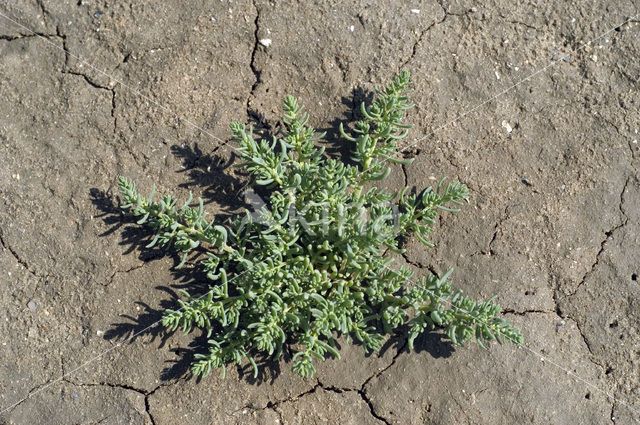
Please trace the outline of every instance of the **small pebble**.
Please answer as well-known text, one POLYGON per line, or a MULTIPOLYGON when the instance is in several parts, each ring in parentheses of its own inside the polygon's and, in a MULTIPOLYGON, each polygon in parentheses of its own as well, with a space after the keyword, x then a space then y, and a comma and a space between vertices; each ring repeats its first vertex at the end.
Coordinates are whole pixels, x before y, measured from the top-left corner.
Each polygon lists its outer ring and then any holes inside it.
POLYGON ((97 11, 93 14, 94 18, 96 18, 100 17, 103 13, 103 11, 99 10, 97 11))
POLYGON ((354 32, 355 27, 353 26, 355 25, 351 25, 349 28, 350 31, 353 32, 354 32))
POLYGON ((420 9, 411 9, 410 12, 416 14, 420 14, 420 9))
POLYGON ((495 70, 495 75, 498 80, 500 79, 500 76, 498 72, 496 71, 495 70))
POLYGON ((211 21, 214 22, 216 22, 217 21, 215 17, 211 17, 211 21))
POLYGON ((259 43, 266 47, 269 47, 271 45, 272 41, 271 39, 262 39, 258 41, 261 42, 259 43))
POLYGON ((35 311, 37 310, 37 306, 35 302, 32 300, 30 301, 29 301, 27 305, 30 310, 34 312, 35 311))
POLYGON ((507 133, 511 133, 513 129, 509 123, 505 120, 500 124, 506 129, 507 133))
POLYGON ((100 330, 97 330, 96 333, 97 337, 98 335, 99 337, 104 335, 104 331, 100 330))
POLYGON ((598 59, 597 55, 592 55, 591 58, 594 62, 597 62, 598 59))

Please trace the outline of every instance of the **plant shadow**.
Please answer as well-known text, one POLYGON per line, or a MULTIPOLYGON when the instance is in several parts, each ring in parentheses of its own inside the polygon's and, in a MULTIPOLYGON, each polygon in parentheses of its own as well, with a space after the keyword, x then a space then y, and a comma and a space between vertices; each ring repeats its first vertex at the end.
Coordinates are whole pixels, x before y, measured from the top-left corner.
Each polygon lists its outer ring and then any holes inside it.
POLYGON ((172 303, 165 301, 161 302, 161 308, 155 309, 143 302, 139 301, 133 303, 143 308, 143 312, 136 317, 127 315, 119 315, 126 320, 118 323, 113 323, 111 328, 106 331, 103 338, 107 340, 112 340, 120 343, 124 342, 131 343, 135 342, 140 336, 150 336, 153 343, 159 337, 161 340, 158 348, 163 348, 170 335, 164 331, 160 324, 164 310, 171 307, 172 303))
POLYGON ((182 168, 178 173, 185 173, 188 177, 188 181, 179 185, 179 187, 190 189, 197 187, 202 188, 201 196, 205 204, 217 203, 222 211, 221 216, 230 215, 245 205, 239 199, 239 194, 246 185, 246 181, 232 172, 233 165, 238 159, 235 151, 231 151, 228 155, 216 152, 205 154, 200 148, 197 142, 193 146, 185 144, 181 145, 174 145, 170 148, 173 155, 182 160, 182 168))
POLYGON ((352 151, 354 146, 340 134, 339 127, 342 123, 345 132, 351 135, 351 124, 364 118, 361 112, 360 106, 362 103, 369 104, 374 100, 374 92, 367 91, 360 87, 357 87, 352 90, 351 96, 343 96, 341 99, 341 104, 347 107, 343 117, 337 117, 330 121, 329 126, 317 131, 326 133, 323 144, 325 147, 327 155, 332 158, 340 158, 345 164, 355 165, 355 163, 351 158, 352 151))

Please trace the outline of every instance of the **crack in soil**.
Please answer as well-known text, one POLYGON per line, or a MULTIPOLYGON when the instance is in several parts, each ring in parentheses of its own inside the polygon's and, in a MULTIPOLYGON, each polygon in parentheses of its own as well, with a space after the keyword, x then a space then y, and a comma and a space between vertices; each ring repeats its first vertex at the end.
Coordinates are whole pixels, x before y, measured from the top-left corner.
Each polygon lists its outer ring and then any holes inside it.
POLYGON ((365 392, 362 388, 358 389, 348 388, 339 388, 331 386, 323 386, 320 382, 319 385, 323 390, 340 394, 346 392, 356 392, 368 406, 372 416, 387 425, 391 425, 390 424, 387 419, 383 417, 376 412, 372 403, 367 397, 365 392))
POLYGON ((409 259, 408 254, 407 256, 406 250, 405 252, 401 252, 400 254, 404 259, 407 263, 419 269, 425 268, 422 265, 409 259))
POLYGON ((46 17, 49 13, 46 9, 44 5, 44 1, 42 0, 36 0, 36 4, 38 5, 41 10, 43 15, 42 16, 45 23, 46 25, 46 17))
POLYGON ((268 408, 268 409, 273 411, 278 415, 279 421, 280 424, 284 424, 284 417, 283 417, 281 412, 278 410, 274 408, 268 408))
POLYGON ((397 359, 402 353, 408 345, 408 340, 405 339, 404 342, 394 355, 391 362, 385 367, 372 375, 364 381, 360 388, 361 391, 363 391, 366 385, 373 379, 378 377, 394 365, 395 365, 397 359))
POLYGON ((405 164, 401 164, 401 168, 404 180, 404 182, 403 186, 406 187, 408 186, 408 177, 406 168, 405 164))
POLYGON ((470 258, 479 254, 486 255, 496 255, 496 254, 492 247, 493 243, 496 241, 498 233, 500 232, 503 223, 510 218, 508 211, 509 206, 506 206, 500 218, 496 222, 494 226, 492 237, 489 242, 486 249, 475 252, 469 255, 470 258))
POLYGON ((372 403, 366 395, 366 392, 362 390, 358 390, 357 392, 366 404, 368 405, 371 415, 375 418, 381 421, 386 425, 390 425, 390 422, 385 418, 376 412, 374 407, 372 403))
POLYGON ((86 387, 107 386, 113 388, 119 388, 134 391, 139 393, 146 396, 146 391, 129 385, 123 384, 115 384, 107 382, 91 383, 82 383, 76 382, 72 380, 66 376, 65 367, 65 363, 64 358, 60 357, 61 367, 61 381, 68 383, 72 385, 82 387, 86 387))
POLYGON ((621 222, 608 231, 605 232, 605 237, 600 244, 600 248, 596 256, 595 260, 590 269, 584 275, 581 280, 573 291, 568 295, 571 296, 575 295, 580 288, 585 282, 588 277, 594 272, 596 268, 599 263, 600 256, 604 251, 607 243, 616 231, 620 229, 625 226, 628 222, 628 217, 624 211, 623 207, 624 201, 624 194, 630 181, 630 177, 628 177, 620 194, 620 200, 618 208, 623 218, 621 222))
MULTIPOLYGON (((529 29, 534 29, 532 30, 538 31, 539 29, 533 25, 523 22, 515 20, 509 20, 505 22, 507 22, 512 24, 517 25, 523 26, 529 29)), ((503 19, 507 19, 507 17, 500 15, 503 19)))
POLYGON ((4 240, 2 231, 0 231, 0 245, 10 253, 21 266, 25 269, 31 274, 38 279, 46 279, 49 275, 39 275, 35 270, 31 269, 26 260, 20 257, 17 252, 7 244, 4 240))
MULTIPOLYGON (((95 82, 87 75, 77 71, 70 70, 69 61, 70 52, 67 45, 67 36, 61 33, 58 26, 56 27, 57 37, 61 38, 63 43, 62 47, 65 54, 65 62, 62 70, 62 74, 66 74, 80 76, 84 79, 86 83, 95 88, 109 91, 111 94, 111 111, 110 113, 113 120, 113 134, 115 135, 117 132, 116 102, 116 94, 115 87, 111 87, 103 86, 95 82)), ((136 158, 128 144, 125 145, 135 161, 136 158)))
POLYGON ((433 265, 429 265, 425 268, 437 278, 438 278, 439 280, 440 276, 437 272, 434 266, 433 265))
POLYGON ((117 384, 109 382, 85 383, 81 383, 75 382, 71 380, 66 377, 63 377, 63 381, 78 387, 99 387, 103 386, 113 388, 133 391, 138 393, 144 396, 148 395, 148 392, 142 389, 137 388, 126 384, 117 384))
MULTIPOLYGON (((260 408, 260 410, 271 409, 275 410, 279 406, 286 403, 293 402, 310 394, 314 393, 317 389, 321 387, 320 383, 316 378, 316 384, 310 389, 304 392, 294 396, 290 396, 285 399, 279 400, 274 401, 276 402, 269 401, 265 406, 260 408)), ((251 406, 244 406, 241 410, 245 408, 251 408, 251 406)))
POLYGON ((157 385, 156 387, 149 391, 126 384, 121 384, 108 382, 86 383, 82 383, 76 382, 66 376, 64 364, 64 359, 60 357, 62 375, 60 380, 69 384, 80 387, 97 387, 104 386, 116 389, 133 391, 144 396, 145 408, 145 412, 149 417, 150 421, 154 425, 156 424, 155 420, 151 414, 150 409, 150 397, 153 396, 158 389, 175 385, 181 381, 185 381, 185 378, 178 379, 157 385))
POLYGON ((149 418, 152 424, 152 425, 156 425, 155 419, 151 413, 150 408, 150 397, 155 391, 155 389, 152 393, 148 394, 146 394, 144 399, 145 405, 145 412, 149 418))
POLYGON ((79 76, 83 77, 86 82, 91 86, 98 89, 101 89, 113 92, 113 88, 103 86, 93 81, 86 75, 82 73, 75 71, 67 70, 63 70, 62 72, 63 74, 67 74, 79 76))
MULTIPOLYGON (((87 75, 81 72, 70 70, 69 61, 70 52, 68 49, 66 41, 67 37, 58 30, 57 37, 61 38, 63 42, 63 50, 65 54, 65 62, 61 71, 62 74, 68 74, 82 77, 88 85, 94 88, 109 91, 111 94, 111 109, 110 114, 113 121, 113 135, 117 137, 117 132, 118 124, 116 112, 117 105, 116 100, 116 93, 115 86, 113 87, 104 86, 94 81, 87 75)), ((124 146, 136 163, 140 166, 142 166, 139 161, 137 155, 135 155, 129 143, 125 143, 124 146)), ((114 147, 114 149, 122 146, 114 146, 110 143, 108 144, 114 147)))
MULTIPOLYGON (((552 291, 552 298, 554 303, 554 307, 556 315, 560 318, 564 320, 565 316, 561 309, 559 305, 559 300, 560 292, 557 281, 554 286, 554 282, 550 282, 550 286, 552 291)), ((550 270, 551 266, 549 263, 548 268, 548 273, 552 273, 550 270)))
POLYGON ((446 1, 437 2, 444 11, 447 16, 466 17, 472 20, 476 20, 481 22, 485 21, 484 17, 475 17, 471 14, 478 12, 477 8, 472 7, 461 13, 457 13, 451 12, 445 7, 446 1))
POLYGON ((495 252, 492 247, 493 243, 496 241, 498 233, 501 231, 502 224, 509 219, 508 206, 506 206, 502 215, 496 223, 494 227, 494 231, 491 239, 488 244, 486 252, 481 251, 482 254, 486 254, 495 255, 495 252))
MULTIPOLYGON (((614 128, 617 134, 623 139, 627 139, 627 143, 631 154, 631 159, 634 160, 635 158, 635 153, 632 146, 632 141, 630 137, 625 136, 618 125, 612 120, 598 113, 598 117, 607 124, 614 128)), ((620 71, 628 77, 623 70, 620 71)), ((635 79, 632 78, 631 81, 635 82, 635 79)))
POLYGON ((115 137, 117 133, 117 129, 116 102, 116 94, 115 87, 110 89, 112 94, 111 103, 111 116, 113 120, 113 126, 114 128, 113 133, 115 137))
POLYGON ((57 34, 51 34, 35 32, 33 32, 29 34, 20 34, 15 36, 5 35, 0 35, 0 40, 10 41, 19 40, 23 39, 28 38, 40 37, 48 39, 59 37, 59 35, 57 34))
POLYGON ((332 386, 324 386, 319 380, 316 385, 311 389, 294 397, 290 397, 284 400, 273 403, 269 402, 266 407, 261 410, 268 409, 274 410, 279 416, 281 421, 283 421, 282 413, 277 409, 280 405, 296 401, 308 395, 316 392, 319 388, 325 391, 340 394, 347 392, 354 392, 360 395, 363 401, 368 405, 371 415, 385 424, 388 425, 390 424, 387 419, 376 413, 373 405, 366 395, 365 391, 363 389, 366 383, 362 385, 362 387, 358 389, 354 388, 340 388, 332 386))
POLYGON ((445 389, 449 395, 450 399, 453 400, 454 404, 459 408, 460 412, 464 415, 466 419, 466 423, 470 425, 471 423, 470 417, 468 415, 463 407, 458 400, 451 392, 448 388, 449 387, 445 387, 445 389))
MULTIPOLYGON (((87 75, 77 71, 69 70, 67 64, 65 64, 61 73, 64 74, 73 75, 82 77, 87 84, 96 89, 109 91, 111 95, 111 109, 110 114, 113 124, 113 132, 114 139, 117 135, 117 131, 118 125, 116 111, 117 106, 116 99, 116 92, 115 87, 102 86, 94 81, 87 75)), ((127 151, 138 165, 142 167, 137 157, 134 153, 129 143, 125 143, 124 146, 127 151)), ((114 150, 122 147, 122 145, 118 146, 108 141, 107 142, 114 150)), ((69 54, 64 43, 63 42, 63 47, 67 58, 69 54)))
POLYGON ((63 70, 62 73, 65 74, 80 76, 84 78, 85 82, 94 88, 109 91, 111 94, 111 111, 110 113, 113 120, 113 132, 115 136, 117 129, 117 118, 115 113, 116 109, 116 92, 114 87, 103 86, 91 80, 87 75, 80 72, 68 70, 63 70))
POLYGON ((61 32, 59 26, 56 26, 56 33, 58 37, 62 39, 62 45, 63 51, 65 55, 65 59, 63 67, 63 70, 67 68, 68 68, 69 58, 70 53, 69 52, 67 44, 67 36, 61 32))
POLYGON ((396 363, 397 359, 403 352, 408 345, 408 341, 406 339, 403 344, 397 351, 393 357, 389 365, 384 368, 371 376, 365 380, 361 386, 357 391, 369 407, 371 414, 377 419, 382 421, 386 424, 389 425, 388 420, 381 415, 376 412, 372 402, 369 399, 366 394, 366 390, 365 388, 371 380, 378 377, 390 368, 396 363))
POLYGON ((629 149, 631 153, 631 159, 634 160, 636 159, 635 152, 633 149, 632 144, 632 140, 629 138, 627 141, 629 149))
POLYGON ((555 313, 559 317, 564 320, 570 320, 574 322, 579 333, 589 353, 588 360, 593 364, 598 367, 604 372, 607 368, 596 360, 596 356, 592 350, 580 326, 579 322, 575 319, 568 315, 563 315, 558 306, 556 298, 556 291, 554 291, 554 302, 556 307, 555 311, 533 310, 527 310, 519 312, 512 309, 507 309, 503 310, 503 313, 508 313, 516 315, 523 316, 527 314, 535 313, 542 314, 550 314, 555 313))
POLYGON ((563 317, 574 322, 579 333, 586 347, 590 354, 589 361, 600 368, 603 372, 606 371, 606 367, 598 362, 596 360, 596 356, 593 351, 588 341, 581 328, 579 321, 569 316, 563 317))
MULTIPOLYGON (((318 379, 316 379, 316 384, 310 389, 302 393, 279 400, 269 402, 264 406, 257 409, 260 410, 270 409, 275 411, 279 416, 282 422, 282 415, 278 408, 282 404, 294 402, 308 395, 316 392, 319 388, 326 391, 330 391, 335 393, 352 392, 358 393, 368 406, 372 416, 386 424, 389 425, 388 420, 376 412, 374 406, 367 396, 365 388, 371 380, 379 376, 395 364, 397 359, 403 352, 409 343, 406 340, 401 347, 397 351, 394 355, 390 363, 385 367, 376 372, 363 381, 359 388, 342 388, 331 386, 326 386, 318 379)), ((251 406, 245 406, 237 411, 245 409, 254 408, 251 406)))
POLYGON ((116 269, 112 274, 108 280, 103 286, 107 287, 108 286, 112 283, 116 275, 119 274, 123 273, 125 274, 141 268, 146 264, 143 263, 125 270, 118 270, 116 269))
POLYGON ((145 412, 153 425, 157 424, 150 410, 150 397, 160 388, 174 385, 181 381, 180 379, 167 383, 158 385, 153 389, 149 391, 125 384, 118 384, 109 382, 87 383, 78 383, 71 380, 63 375, 62 380, 72 385, 80 387, 107 387, 116 389, 133 391, 143 396, 144 398, 145 412))
POLYGON ((412 53, 409 58, 402 63, 399 69, 401 70, 406 68, 407 64, 413 60, 416 56, 418 52, 417 49, 423 39, 425 34, 437 25, 442 24, 446 19, 448 15, 449 15, 444 7, 441 5, 439 5, 443 8, 444 14, 441 20, 434 22, 422 31, 420 35, 414 44, 412 48, 412 53))
POLYGON ((260 14, 260 10, 257 5, 255 0, 253 0, 253 5, 256 11, 256 16, 254 22, 254 43, 253 48, 251 52, 250 64, 250 68, 254 76, 255 80, 252 86, 246 102, 246 107, 247 115, 251 117, 250 108, 250 100, 255 97, 254 93, 256 89, 262 81, 261 78, 261 72, 256 66, 256 54, 259 48, 260 43, 259 42, 258 33, 260 28, 259 24, 260 14))
POLYGON ((511 314, 520 316, 524 316, 524 315, 533 313, 546 314, 551 314, 556 313, 557 315, 557 311, 543 310, 530 309, 530 310, 517 311, 513 309, 503 309, 502 312, 504 314, 511 314))
POLYGON ((613 127, 618 135, 622 137, 624 137, 619 127, 615 122, 608 118, 600 114, 598 114, 598 118, 599 118, 606 123, 613 127))
POLYGON ((48 386, 52 382, 50 378, 49 380, 44 383, 35 386, 29 390, 28 395, 18 402, 14 404, 8 408, 0 412, 0 416, 8 413, 14 410, 19 406, 25 402, 31 399, 32 394, 40 392, 39 390, 48 386))

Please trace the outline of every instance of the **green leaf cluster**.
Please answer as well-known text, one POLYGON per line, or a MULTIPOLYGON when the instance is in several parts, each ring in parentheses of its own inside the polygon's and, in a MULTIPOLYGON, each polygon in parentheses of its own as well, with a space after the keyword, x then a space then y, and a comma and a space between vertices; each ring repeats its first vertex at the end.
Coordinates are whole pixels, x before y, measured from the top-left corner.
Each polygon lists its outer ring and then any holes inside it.
POLYGON ((309 117, 292 95, 284 100, 283 131, 267 140, 256 140, 252 128, 240 123, 231 123, 231 132, 242 159, 240 166, 249 171, 253 186, 261 186, 265 205, 256 214, 249 211, 222 224, 207 220, 201 199, 195 207, 190 199, 180 207, 168 194, 157 201, 139 195, 133 182, 123 176, 118 183, 125 203, 121 206, 156 233, 148 246, 159 245, 173 248, 182 254, 181 266, 193 249, 203 252, 206 258, 193 266, 203 268, 209 280, 209 290, 203 294, 183 293, 177 309, 164 312, 163 323, 168 329, 190 332, 197 328, 207 335, 209 347, 195 357, 192 373, 205 376, 213 369, 248 361, 258 374, 256 356, 280 357, 286 346, 293 351, 293 370, 305 378, 315 373, 314 358, 340 357, 335 339, 340 335, 357 340, 367 351, 379 350, 386 336, 401 326, 407 326, 410 347, 422 332, 440 328, 457 346, 474 339, 481 345, 493 340, 522 343, 521 333, 501 317, 501 308, 491 300, 477 302, 452 289, 448 272, 441 278, 433 275, 412 280, 412 271, 406 267, 392 268, 388 252, 403 253, 401 240, 414 234, 425 246, 439 211, 454 211, 468 196, 467 186, 459 183, 443 184, 417 191, 406 188, 396 194, 374 185, 390 173, 389 163, 410 163, 396 158, 398 140, 406 137, 409 126, 402 122, 409 105, 409 72, 401 72, 384 90, 377 90, 374 102, 361 108, 363 119, 354 123, 350 129, 338 128, 345 142, 352 145, 352 164, 328 157, 317 142, 322 139, 308 123, 309 117))

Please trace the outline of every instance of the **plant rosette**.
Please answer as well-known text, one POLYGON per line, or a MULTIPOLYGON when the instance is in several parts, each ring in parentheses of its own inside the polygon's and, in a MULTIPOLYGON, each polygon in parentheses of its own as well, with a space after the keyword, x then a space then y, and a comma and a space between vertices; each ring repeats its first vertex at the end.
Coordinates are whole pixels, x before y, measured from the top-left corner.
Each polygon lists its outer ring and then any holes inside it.
POLYGON ((493 340, 520 343, 524 340, 519 330, 501 317, 501 308, 491 299, 479 302, 465 296, 449 283, 450 270, 442 276, 429 275, 412 281, 413 272, 407 267, 394 268, 388 252, 403 253, 402 240, 414 236, 425 245, 440 211, 454 212, 468 197, 468 188, 461 183, 440 183, 419 191, 408 187, 394 193, 373 185, 389 176, 391 163, 409 164, 411 160, 397 159, 398 141, 406 137, 410 126, 401 122, 408 108, 409 72, 398 74, 386 88, 378 91, 372 105, 361 104, 362 118, 347 129, 341 124, 338 130, 344 142, 353 146, 350 162, 328 157, 318 142, 324 137, 308 125, 308 116, 292 95, 284 100, 283 131, 268 140, 255 140, 252 128, 239 123, 230 124, 233 140, 238 146, 243 167, 249 172, 252 186, 259 189, 261 208, 221 223, 207 220, 201 199, 193 206, 190 199, 181 206, 169 194, 156 201, 139 195, 133 182, 121 176, 119 186, 124 202, 122 207, 140 223, 151 227, 155 233, 146 247, 157 245, 175 250, 182 256, 181 268, 190 253, 197 250, 206 258, 194 265, 207 273, 209 290, 201 295, 181 291, 178 308, 164 311, 162 322, 170 332, 180 328, 186 333, 199 329, 208 337, 208 344, 197 354, 191 368, 193 374, 206 376, 213 369, 248 361, 258 375, 257 356, 279 359, 285 349, 292 351, 292 369, 305 378, 315 374, 314 358, 340 357, 335 338, 357 339, 367 352, 379 350, 386 336, 405 326, 410 349, 420 333, 440 328, 456 346, 474 339, 482 346, 493 340))

